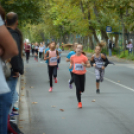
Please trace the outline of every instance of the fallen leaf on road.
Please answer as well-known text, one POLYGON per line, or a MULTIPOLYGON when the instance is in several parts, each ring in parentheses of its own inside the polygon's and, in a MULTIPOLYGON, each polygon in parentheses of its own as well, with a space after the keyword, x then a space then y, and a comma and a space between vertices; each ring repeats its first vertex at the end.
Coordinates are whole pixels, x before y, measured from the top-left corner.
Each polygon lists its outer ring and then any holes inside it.
POLYGON ((43 134, 45 134, 44 132, 43 134))
POLYGON ((18 128, 22 128, 24 127, 20 127, 18 128))
POLYGON ((55 108, 57 107, 53 105, 53 106, 50 107, 55 108))
POLYGON ((119 80, 118 82, 120 82, 119 80))
POLYGON ((25 89, 26 88, 22 87, 21 90, 25 89))
POLYGON ((18 120, 21 121, 25 121, 23 120, 18 120))
POLYGON ((93 102, 97 101, 95 100, 95 99, 91 101, 93 102))
POLYGON ((25 95, 20 95, 23 96, 25 95))
POLYGON ((37 104, 39 102, 32 102, 33 104, 37 104))
POLYGON ((21 81, 24 81, 24 79, 21 79, 21 81))
POLYGON ((65 109, 61 109, 59 110, 63 112, 64 110, 65 109))
POLYGON ((65 117, 62 117, 62 119, 65 119, 65 117))
POLYGON ((32 88, 33 88, 33 86, 29 87, 32 88))

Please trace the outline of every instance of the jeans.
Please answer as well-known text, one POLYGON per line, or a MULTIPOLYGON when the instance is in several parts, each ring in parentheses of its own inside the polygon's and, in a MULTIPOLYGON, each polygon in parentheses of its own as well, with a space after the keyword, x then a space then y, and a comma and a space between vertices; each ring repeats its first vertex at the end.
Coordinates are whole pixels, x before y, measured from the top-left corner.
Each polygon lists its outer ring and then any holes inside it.
POLYGON ((12 104, 11 108, 9 112, 10 115, 12 111, 12 109, 15 103, 18 99, 18 95, 16 89, 16 87, 18 79, 19 78, 13 77, 13 74, 8 78, 7 83, 11 91, 11 100, 10 100, 12 104))
POLYGON ((0 95, 0 134, 7 134, 7 126, 8 118, 9 110, 12 104, 10 100, 11 100, 11 93, 12 92, 0 95))

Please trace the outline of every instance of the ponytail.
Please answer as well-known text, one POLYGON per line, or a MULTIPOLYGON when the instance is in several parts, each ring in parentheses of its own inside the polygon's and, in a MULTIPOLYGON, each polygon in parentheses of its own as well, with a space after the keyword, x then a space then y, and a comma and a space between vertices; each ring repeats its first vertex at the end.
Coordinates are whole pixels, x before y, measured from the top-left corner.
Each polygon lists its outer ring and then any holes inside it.
POLYGON ((98 43, 97 46, 98 46, 102 49, 105 45, 106 47, 106 42, 102 40, 100 40, 102 41, 98 43))

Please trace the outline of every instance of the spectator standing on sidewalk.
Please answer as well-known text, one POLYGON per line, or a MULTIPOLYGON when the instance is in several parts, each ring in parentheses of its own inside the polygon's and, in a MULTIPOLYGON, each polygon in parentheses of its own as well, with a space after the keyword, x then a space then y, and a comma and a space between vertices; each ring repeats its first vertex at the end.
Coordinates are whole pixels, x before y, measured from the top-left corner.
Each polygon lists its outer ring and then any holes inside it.
POLYGON ((20 74, 22 75, 24 73, 24 69, 22 56, 23 46, 23 40, 22 35, 19 29, 17 29, 18 23, 18 15, 16 13, 12 12, 8 13, 6 17, 6 21, 7 27, 12 36, 16 42, 18 47, 19 54, 11 59, 11 63, 10 61, 12 67, 11 70, 11 75, 8 79, 7 81, 8 85, 11 90, 11 93, 12 97, 10 101, 11 101, 12 105, 11 109, 10 110, 9 114, 11 114, 12 110, 13 107, 15 103, 18 99, 18 97, 16 91, 16 87, 18 79, 20 74))
POLYGON ((112 54, 112 40, 109 40, 108 49, 109 47, 109 55, 111 58, 112 54))
POLYGON ((128 50, 128 54, 132 54, 133 50, 133 45, 131 41, 129 41, 127 46, 126 46, 128 50))
POLYGON ((1 60, 6 60, 13 57, 14 56, 18 54, 18 49, 16 43, 10 34, 7 29, 4 25, 5 23, 4 24, 5 17, 5 13, 4 9, 0 6, 0 134, 7 134, 7 126, 8 116, 9 110, 11 106, 11 101, 10 101, 11 96, 11 92, 7 85, 2 68, 1 60))

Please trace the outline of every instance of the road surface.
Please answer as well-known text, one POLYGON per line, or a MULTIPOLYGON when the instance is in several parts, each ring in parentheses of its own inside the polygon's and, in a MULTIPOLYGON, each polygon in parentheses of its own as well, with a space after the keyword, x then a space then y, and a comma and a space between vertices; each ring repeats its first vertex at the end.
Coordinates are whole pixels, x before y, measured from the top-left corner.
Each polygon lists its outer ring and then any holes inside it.
POLYGON ((85 91, 82 95, 82 99, 83 109, 77 109, 77 103, 75 87, 73 84, 73 89, 69 89, 68 82, 70 75, 68 70, 69 64, 65 62, 65 57, 68 53, 64 52, 58 73, 58 83, 54 84, 54 88, 52 93, 48 93, 49 87, 47 68, 45 62, 41 63, 37 63, 33 58, 30 58, 29 64, 25 64, 25 68, 26 72, 25 74, 26 82, 26 87, 27 97, 29 109, 29 114, 30 124, 23 124, 23 129, 22 129, 25 134, 134 134, 134 64, 130 64, 116 63, 116 65, 109 65, 106 69, 105 77, 105 81, 101 85, 100 89, 102 94, 97 95, 95 91, 96 90, 95 83, 94 68, 87 69, 86 80, 86 87, 85 91), (95 99, 95 103, 91 101, 95 99), (33 102, 38 102, 34 105, 33 102))

